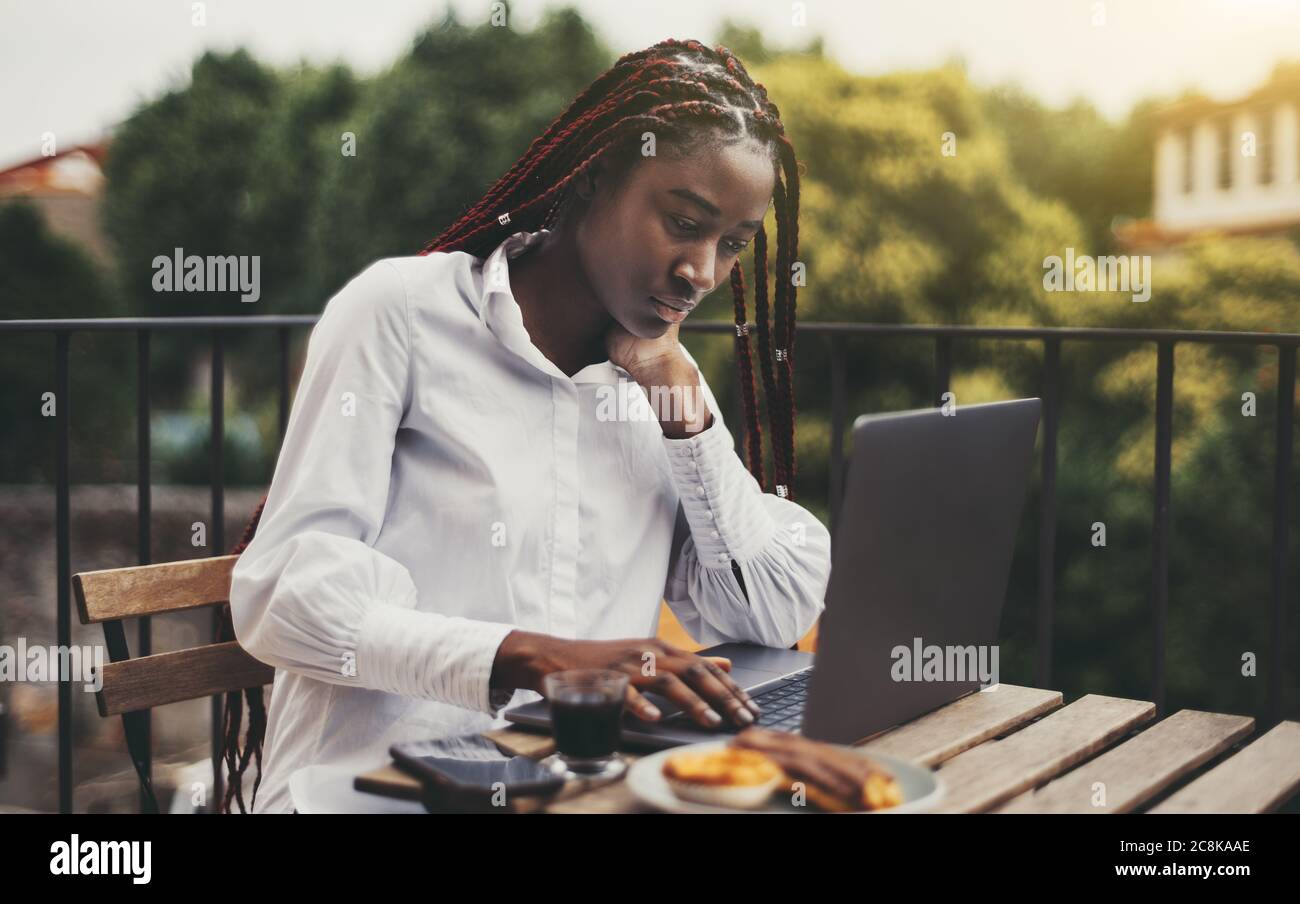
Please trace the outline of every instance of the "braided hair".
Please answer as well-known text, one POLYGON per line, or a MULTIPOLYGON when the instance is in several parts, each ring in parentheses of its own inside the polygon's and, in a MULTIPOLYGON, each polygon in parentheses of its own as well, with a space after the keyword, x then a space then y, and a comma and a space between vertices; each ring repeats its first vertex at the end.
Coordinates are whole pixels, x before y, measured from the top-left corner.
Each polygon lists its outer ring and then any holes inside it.
MULTIPOLYGON (((777 231, 774 305, 769 319, 767 234, 761 225, 754 238, 754 301, 759 365, 771 431, 773 478, 777 495, 793 499, 795 410, 792 381, 796 287, 791 273, 798 256, 799 173, 796 158, 776 105, 727 48, 670 39, 622 57, 582 92, 481 199, 421 250, 420 255, 460 250, 484 259, 507 237, 522 230, 531 232, 561 224, 575 203, 577 179, 600 160, 617 179, 635 165, 647 132, 672 155, 687 156, 708 144, 755 140, 766 146, 775 174, 773 200, 777 231)), ((729 273, 734 305, 736 359, 743 409, 745 463, 761 489, 766 490, 759 414, 742 268, 738 260, 729 273)), ((228 813, 233 800, 243 812, 242 777, 252 758, 258 762, 258 785, 266 715, 261 686, 244 690, 249 706, 249 729, 242 749, 239 744, 241 692, 227 693, 224 723, 228 780, 221 810, 228 813)), ((233 553, 241 553, 253 537, 266 498, 262 499, 233 553)), ((226 639, 234 639, 228 605, 225 610, 226 639)))

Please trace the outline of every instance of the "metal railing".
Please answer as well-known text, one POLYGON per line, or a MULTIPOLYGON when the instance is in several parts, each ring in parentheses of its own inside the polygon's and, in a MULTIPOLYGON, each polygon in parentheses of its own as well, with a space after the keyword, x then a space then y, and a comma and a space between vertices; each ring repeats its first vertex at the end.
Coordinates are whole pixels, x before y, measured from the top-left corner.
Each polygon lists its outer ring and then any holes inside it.
MULTIPOLYGON (((58 409, 55 465, 57 560, 57 644, 64 649, 71 647, 70 487, 69 456, 72 403, 69 374, 69 347, 73 332, 135 331, 137 341, 137 558, 140 565, 151 564, 151 467, 149 366, 151 337, 155 331, 209 330, 211 345, 211 528, 209 532, 211 555, 225 555, 223 446, 224 432, 224 332, 230 330, 275 329, 279 340, 279 433, 282 440, 288 422, 290 374, 289 343, 291 328, 313 326, 318 315, 288 315, 284 316, 163 318, 104 318, 0 321, 0 333, 34 332, 53 333, 55 341, 55 384, 58 409)), ((58 689, 58 792, 60 813, 72 812, 72 682, 60 681, 58 689)), ((214 790, 209 807, 215 813, 223 794, 222 757, 222 696, 216 695, 211 700, 211 742, 214 790)), ((152 647, 151 619, 147 616, 138 619, 137 656, 150 655, 152 647)), ((220 610, 212 615, 212 634, 215 641, 220 629, 220 610)), ((144 764, 146 774, 151 776, 152 757, 147 745, 144 764)), ((145 791, 141 788, 141 807, 145 806, 145 791)))
MULTIPOLYGON (((1275 347, 1279 358, 1275 428, 1274 506, 1271 616, 1266 725, 1277 724, 1283 708, 1283 648, 1289 530, 1296 352, 1300 334, 1140 329, 983 327, 804 322, 796 325, 799 336, 821 336, 828 345, 831 392, 831 420, 829 494, 832 528, 838 523, 845 469, 843 439, 846 428, 845 344, 846 337, 924 337, 934 339, 934 404, 950 389, 953 339, 991 339, 1038 343, 1043 345, 1041 459, 1035 680, 1042 688, 1051 686, 1055 591, 1056 487, 1061 347, 1062 343, 1153 342, 1157 358, 1155 426, 1153 538, 1150 578, 1153 631, 1151 655, 1153 696, 1158 717, 1166 714, 1165 657, 1169 576, 1170 495, 1174 351, 1179 342, 1275 347)), ((56 434, 57 644, 71 646, 69 507, 69 450, 71 415, 69 347, 73 332, 134 331, 137 338, 138 564, 150 564, 150 337, 155 331, 209 331, 211 346, 211 460, 212 555, 226 552, 223 505, 224 369, 223 338, 227 331, 275 329, 279 340, 279 434, 283 440, 290 408, 290 330, 314 325, 319 315, 35 320, 0 321, 0 333, 36 332, 53 334, 59 415, 56 434)), ((58 771, 60 812, 72 812, 71 682, 60 682, 58 693, 58 771)), ((212 699, 213 809, 221 798, 221 696, 212 699)), ((728 322, 686 322, 684 331, 734 334, 735 325, 728 322)), ((149 655, 151 648, 150 618, 139 618, 137 655, 149 655)), ((219 629, 218 614, 213 614, 213 636, 219 629)))

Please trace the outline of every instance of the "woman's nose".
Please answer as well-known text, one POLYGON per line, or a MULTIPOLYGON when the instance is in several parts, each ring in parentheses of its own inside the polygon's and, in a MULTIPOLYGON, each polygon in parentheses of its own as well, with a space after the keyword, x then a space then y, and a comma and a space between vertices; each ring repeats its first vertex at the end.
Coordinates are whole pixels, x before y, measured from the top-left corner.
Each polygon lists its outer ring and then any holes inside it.
POLYGON ((690 283, 692 298, 698 301, 714 288, 716 282, 715 273, 715 253, 711 246, 694 249, 691 255, 679 262, 674 274, 690 283))

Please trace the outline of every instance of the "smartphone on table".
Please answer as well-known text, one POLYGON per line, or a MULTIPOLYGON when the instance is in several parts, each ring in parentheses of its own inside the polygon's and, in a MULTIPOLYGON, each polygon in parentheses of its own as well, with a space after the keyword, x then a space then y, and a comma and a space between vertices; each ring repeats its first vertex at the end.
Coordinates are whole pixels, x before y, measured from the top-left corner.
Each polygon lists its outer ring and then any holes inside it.
POLYGON ((529 757, 505 755, 490 739, 474 734, 394 744, 389 751, 398 767, 422 782, 424 807, 433 812, 511 812, 517 798, 544 797, 558 792, 565 784, 562 778, 529 757))

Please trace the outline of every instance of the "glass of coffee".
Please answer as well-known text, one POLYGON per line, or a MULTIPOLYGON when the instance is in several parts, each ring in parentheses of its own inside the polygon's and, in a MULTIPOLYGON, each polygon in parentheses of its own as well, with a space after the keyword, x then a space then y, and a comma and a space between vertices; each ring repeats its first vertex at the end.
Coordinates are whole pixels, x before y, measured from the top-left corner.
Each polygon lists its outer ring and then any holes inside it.
POLYGON ((626 762, 617 754, 625 701, 629 679, 627 674, 615 670, 579 669, 556 672, 544 676, 543 686, 551 711, 556 753, 542 761, 546 766, 568 778, 607 778, 619 776, 626 770, 626 762))

